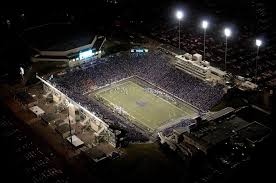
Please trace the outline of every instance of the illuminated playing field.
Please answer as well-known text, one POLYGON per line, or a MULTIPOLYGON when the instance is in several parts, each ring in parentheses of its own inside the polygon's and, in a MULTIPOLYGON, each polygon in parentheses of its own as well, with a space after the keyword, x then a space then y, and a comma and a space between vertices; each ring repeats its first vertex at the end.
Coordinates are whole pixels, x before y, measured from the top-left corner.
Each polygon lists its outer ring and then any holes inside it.
POLYGON ((186 118, 190 118, 194 116, 197 112, 193 107, 187 104, 180 103, 181 105, 177 104, 177 105, 163 98, 151 93, 146 90, 140 85, 134 81, 128 80, 127 81, 121 82, 109 87, 98 90, 95 95, 99 100, 100 98, 102 102, 107 105, 113 109, 117 106, 117 107, 122 108, 125 113, 124 115, 129 117, 132 121, 149 129, 154 130, 167 123, 172 122, 178 119, 186 118))

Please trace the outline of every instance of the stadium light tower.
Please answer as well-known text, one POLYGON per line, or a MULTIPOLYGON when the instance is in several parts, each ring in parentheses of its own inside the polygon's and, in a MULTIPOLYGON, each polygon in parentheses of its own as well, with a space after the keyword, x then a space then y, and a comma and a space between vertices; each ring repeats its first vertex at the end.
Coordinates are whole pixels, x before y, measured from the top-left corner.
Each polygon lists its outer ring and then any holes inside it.
POLYGON ((230 29, 229 28, 225 28, 224 30, 224 34, 226 39, 225 46, 225 70, 226 72, 226 68, 227 54, 227 40, 230 35, 231 37, 231 33, 232 33, 230 29))
POLYGON ((179 23, 179 50, 180 48, 180 22, 182 19, 184 15, 182 11, 178 10, 176 13, 176 18, 178 19, 179 23))
POLYGON ((207 29, 209 24, 208 21, 204 20, 202 22, 202 27, 204 30, 204 44, 203 57, 204 62, 205 60, 205 44, 206 30, 207 29))
POLYGON ((257 47, 257 51, 255 61, 256 65, 255 76, 255 81, 257 84, 257 73, 258 69, 257 65, 259 50, 259 48, 262 44, 262 40, 258 39, 257 38, 255 43, 257 47))
POLYGON ((22 78, 23 83, 24 81, 24 70, 21 66, 20 69, 20 74, 22 78))
POLYGON ((70 101, 68 99, 68 105, 67 103, 68 111, 68 117, 69 127, 70 137, 70 141, 72 145, 72 130, 70 116, 70 105, 72 105, 70 101))

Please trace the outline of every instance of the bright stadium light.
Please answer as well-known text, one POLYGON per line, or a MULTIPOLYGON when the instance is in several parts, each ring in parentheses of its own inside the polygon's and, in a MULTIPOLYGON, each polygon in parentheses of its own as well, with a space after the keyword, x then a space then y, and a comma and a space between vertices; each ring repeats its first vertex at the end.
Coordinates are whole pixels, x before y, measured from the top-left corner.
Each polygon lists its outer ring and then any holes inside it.
POLYGON ((262 40, 258 39, 256 39, 256 46, 259 47, 262 45, 262 40))
POLYGON ((175 12, 177 13, 175 14, 177 19, 178 19, 179 23, 179 32, 178 30, 179 34, 179 50, 180 48, 180 22, 184 16, 183 12, 179 10, 175 12))
POLYGON ((257 84, 257 77, 258 65, 257 64, 259 52, 259 48, 262 44, 262 40, 258 39, 256 39, 255 43, 257 47, 257 51, 255 61, 256 66, 255 71, 255 81, 257 84))
POLYGON ((24 81, 24 75, 25 73, 23 68, 21 66, 20 69, 20 74, 22 78, 22 81, 24 81))
POLYGON ((182 11, 178 10, 176 13, 176 17, 179 21, 180 20, 182 19, 184 15, 182 11))
POLYGON ((227 37, 231 36, 231 30, 229 28, 225 28, 224 31, 225 36, 227 37))
POLYGON ((203 57, 204 62, 205 60, 205 44, 206 30, 207 28, 209 23, 207 22, 209 21, 203 20, 202 23, 202 27, 204 30, 204 47, 203 54, 204 52, 203 57))
POLYGON ((232 35, 230 34, 232 33, 230 29, 229 28, 225 28, 224 30, 224 34, 226 38, 225 47, 225 70, 226 72, 226 68, 227 54, 227 38, 232 35))
POLYGON ((204 20, 202 22, 202 27, 203 29, 207 29, 209 24, 208 21, 204 20))

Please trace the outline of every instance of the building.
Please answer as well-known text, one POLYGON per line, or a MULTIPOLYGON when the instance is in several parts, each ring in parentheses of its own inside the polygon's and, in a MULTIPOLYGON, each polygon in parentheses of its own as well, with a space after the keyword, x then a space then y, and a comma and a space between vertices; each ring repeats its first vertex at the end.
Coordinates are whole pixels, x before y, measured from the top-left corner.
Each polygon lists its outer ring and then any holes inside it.
POLYGON ((175 66, 176 68, 203 80, 206 80, 210 78, 211 76, 211 75, 209 67, 202 63, 202 57, 200 54, 196 54, 192 55, 188 53, 187 53, 183 55, 179 55, 175 56, 177 59, 175 66))
MULTIPOLYGON (((176 58, 176 62, 174 64, 175 68, 176 68, 202 80, 210 82, 215 85, 216 84, 221 84, 226 86, 225 89, 227 93, 227 89, 231 88, 232 86, 231 87, 232 82, 231 81, 233 77, 231 73, 227 73, 227 72, 219 69, 219 68, 211 66, 209 61, 203 60, 202 59, 202 55, 197 53, 192 55, 193 54, 186 53, 182 50, 169 45, 163 44, 161 44, 158 48, 162 51, 176 58)), ((246 79, 238 75, 237 80, 234 84, 240 89, 243 90, 256 90, 258 86, 250 81, 250 79, 246 79)))
POLYGON ((205 81, 213 82, 216 83, 225 84, 226 80, 227 73, 215 67, 211 66, 209 62, 204 60, 202 60, 202 55, 201 55, 197 53, 192 55, 188 53, 183 54, 185 55, 176 55, 177 60, 175 64, 176 68, 194 76, 205 81))
POLYGON ((244 90, 253 90, 257 89, 258 85, 255 84, 249 81, 246 81, 242 82, 239 88, 239 89, 244 90))
MULTIPOLYGON (((83 126, 87 125, 91 127, 97 140, 104 139, 110 144, 114 146, 118 145, 118 139, 120 135, 120 132, 116 130, 111 130, 108 124, 93 113, 89 111, 78 103, 73 100, 60 91, 52 85, 49 81, 45 80, 37 75, 36 74, 36 78, 40 80, 42 83, 46 94, 44 95, 45 99, 46 97, 51 95, 55 104, 55 105, 59 106, 63 108, 64 107, 69 109, 69 114, 68 118, 72 124, 76 123, 77 121, 83 126)), ((70 126, 68 125, 68 121, 60 120, 56 120, 54 123, 56 131, 60 134, 65 138, 69 136, 70 135, 70 126)), ((71 129, 72 134, 76 133, 75 132, 74 129, 71 129)))
POLYGON ((59 120, 57 115, 53 113, 49 113, 42 115, 41 118, 46 124, 52 124, 56 122, 58 120, 59 120))
POLYGON ((96 163, 103 160, 107 158, 106 154, 98 148, 96 147, 92 147, 94 148, 90 148, 84 151, 83 152, 84 156, 86 156, 89 160, 93 160, 91 161, 96 163))
POLYGON ((241 130, 240 130, 238 134, 248 142, 251 146, 255 146, 257 144, 261 142, 265 139, 271 134, 272 130, 271 128, 267 127, 262 124, 255 121, 247 126, 241 130))
POLYGON ((231 107, 227 107, 219 111, 215 112, 210 115, 205 115, 203 118, 203 120, 218 122, 227 118, 234 114, 235 110, 235 109, 231 107))
POLYGON ((84 142, 77 137, 76 135, 71 135, 73 136, 70 136, 66 138, 69 143, 73 145, 73 146, 77 148, 85 144, 84 143, 84 142))
POLYGON ((65 124, 67 123, 63 120, 59 119, 54 122, 55 127, 57 127, 61 125, 65 124))
POLYGON ((20 91, 20 92, 15 93, 14 98, 16 100, 20 103, 22 107, 26 109, 36 105, 38 104, 37 100, 36 100, 28 93, 24 91, 20 91))
POLYGON ((103 36, 99 36, 95 34, 85 30, 81 30, 81 29, 70 24, 66 23, 67 24, 48 24, 39 26, 25 30, 22 36, 26 43, 29 45, 33 52, 31 55, 31 61, 36 62, 47 61, 64 62, 70 66, 74 66, 99 57, 103 54, 102 48, 104 43, 107 39, 103 36))
POLYGON ((29 108, 29 109, 36 117, 40 117, 45 114, 45 111, 39 107, 35 105, 35 106, 29 108))
POLYGON ((215 67, 208 65, 210 66, 208 66, 211 72, 211 74, 212 74, 218 77, 222 78, 226 77, 227 73, 226 72, 219 69, 215 67))
POLYGON ((69 124, 65 123, 65 124, 60 125, 55 128, 55 129, 63 138, 67 138, 69 136, 74 134, 75 133, 75 129, 74 128, 70 128, 69 124))
POLYGON ((105 136, 105 140, 109 142, 113 147, 119 147, 121 144, 121 140, 123 140, 123 138, 122 134, 120 130, 116 130, 109 128, 108 131, 107 135, 105 136))
POLYGON ((167 143, 172 150, 181 152, 183 156, 187 156, 191 157, 199 152, 203 152, 204 154, 208 154, 218 147, 226 142, 238 134, 245 139, 251 143, 255 143, 255 141, 262 141, 258 139, 262 139, 267 136, 268 132, 270 132, 268 128, 263 126, 256 123, 250 123, 235 115, 235 109, 228 107, 221 110, 211 114, 207 114, 201 118, 197 118, 193 124, 187 127, 183 128, 177 128, 173 130, 173 134, 168 137, 166 137, 161 133, 158 134, 161 140, 161 143, 167 143))
POLYGON ((188 143, 188 144, 192 145, 206 154, 213 148, 222 143, 230 139, 230 137, 234 136, 238 131, 242 129, 249 124, 248 122, 236 116, 232 116, 231 118, 224 118, 223 122, 209 121, 207 126, 196 128, 190 133, 184 133, 183 136, 184 142, 188 143))

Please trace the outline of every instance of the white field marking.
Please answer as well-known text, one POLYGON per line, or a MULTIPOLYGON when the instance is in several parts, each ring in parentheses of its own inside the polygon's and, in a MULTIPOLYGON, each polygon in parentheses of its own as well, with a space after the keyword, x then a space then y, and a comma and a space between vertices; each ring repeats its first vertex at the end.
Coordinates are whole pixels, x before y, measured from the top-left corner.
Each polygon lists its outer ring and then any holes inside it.
MULTIPOLYGON (((183 109, 178 107, 166 100, 161 97, 155 96, 157 95, 150 94, 150 95, 158 99, 160 99, 174 109, 179 110, 177 111, 182 112, 186 115, 184 115, 180 117, 176 118, 176 116, 175 115, 171 116, 172 118, 168 120, 162 121, 161 120, 160 126, 163 126, 164 124, 165 123, 173 120, 174 121, 177 119, 182 118, 185 116, 191 117, 192 115, 187 112, 183 109)), ((101 97, 102 93, 108 92, 109 90, 113 90, 117 87, 122 87, 122 85, 133 84, 135 88, 136 87, 143 88, 143 87, 139 85, 134 82, 130 81, 126 81, 126 82, 116 85, 114 85, 111 87, 107 87, 107 88, 103 90, 98 93, 96 93, 107 102, 111 104, 111 106, 119 106, 117 105, 116 105, 112 102, 106 98, 102 96, 101 97)), ((138 120, 138 119, 131 115, 127 112, 127 115, 135 120, 136 119, 137 119, 139 123, 141 123, 145 126, 151 129, 151 130, 155 130, 153 128, 149 126, 146 122, 150 123, 151 122, 147 119, 143 117, 143 115, 137 112, 134 114, 138 115, 141 120, 138 120)), ((152 125, 157 129, 158 127, 158 125, 152 125)), ((150 93, 143 92, 145 93, 149 95, 149 94, 150 93)), ((125 111, 128 111, 124 109, 122 109, 125 111)), ((154 124, 156 124, 155 122, 154 124)))

